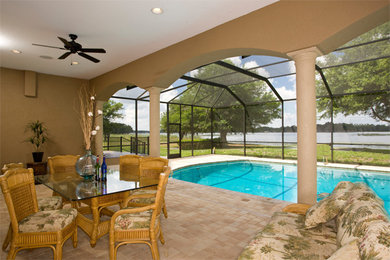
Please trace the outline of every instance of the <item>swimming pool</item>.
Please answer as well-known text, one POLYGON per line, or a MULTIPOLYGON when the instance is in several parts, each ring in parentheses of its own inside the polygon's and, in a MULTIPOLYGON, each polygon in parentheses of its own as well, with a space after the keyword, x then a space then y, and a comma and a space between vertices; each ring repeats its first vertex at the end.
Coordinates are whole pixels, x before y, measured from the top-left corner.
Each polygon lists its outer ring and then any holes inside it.
MULTIPOLYGON (((176 179, 225 189, 287 201, 293 202, 297 202, 297 165, 270 163, 264 163, 249 161, 235 161, 231 162, 213 163, 190 166, 175 170, 172 177, 176 179)), ((390 213, 390 173, 384 173, 358 170, 321 167, 317 167, 317 190, 318 194, 331 192, 339 181, 364 182, 370 186, 376 193, 380 197, 384 200, 386 210, 390 213)))

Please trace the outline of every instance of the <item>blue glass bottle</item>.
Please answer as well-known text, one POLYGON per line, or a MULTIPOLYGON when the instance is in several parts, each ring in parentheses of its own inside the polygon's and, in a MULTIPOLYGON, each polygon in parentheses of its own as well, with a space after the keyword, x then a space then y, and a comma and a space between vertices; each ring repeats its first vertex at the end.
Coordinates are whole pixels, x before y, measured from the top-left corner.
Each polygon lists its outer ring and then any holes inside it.
POLYGON ((106 181, 107 179, 107 170, 106 159, 104 155, 103 158, 103 162, 101 166, 101 181, 106 181))

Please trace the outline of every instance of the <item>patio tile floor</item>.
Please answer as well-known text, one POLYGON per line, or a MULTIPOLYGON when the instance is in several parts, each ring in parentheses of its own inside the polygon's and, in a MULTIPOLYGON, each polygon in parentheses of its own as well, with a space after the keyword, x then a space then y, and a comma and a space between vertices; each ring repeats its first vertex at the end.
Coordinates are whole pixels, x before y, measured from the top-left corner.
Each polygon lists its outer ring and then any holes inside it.
MULTIPOLYGON (((211 259, 216 260, 237 259, 242 249, 268 221, 274 212, 291 203, 282 201, 246 194, 170 179, 167 187, 166 198, 168 213, 168 219, 162 218, 162 228, 165 240, 165 246, 159 243, 160 259, 175 259, 179 260, 190 259, 196 260, 211 259)), ((88 236, 79 228, 78 233, 78 247, 74 249, 70 239, 66 242, 63 248, 63 259, 109 259, 108 234, 99 239, 95 248, 90 248, 88 236)), ((147 245, 133 244, 121 246, 118 251, 118 259, 135 259, 140 260, 153 258, 147 245)), ((53 259, 52 249, 47 248, 20 251, 15 259, 53 259)), ((8 228, 9 218, 3 196, 0 197, 0 238, 2 243, 8 228)), ((51 196, 52 191, 42 185, 37 185, 37 197, 51 196)), ((0 259, 6 259, 6 252, 1 251, 0 259)), ((171 160, 172 167, 176 169, 175 160, 171 160)))

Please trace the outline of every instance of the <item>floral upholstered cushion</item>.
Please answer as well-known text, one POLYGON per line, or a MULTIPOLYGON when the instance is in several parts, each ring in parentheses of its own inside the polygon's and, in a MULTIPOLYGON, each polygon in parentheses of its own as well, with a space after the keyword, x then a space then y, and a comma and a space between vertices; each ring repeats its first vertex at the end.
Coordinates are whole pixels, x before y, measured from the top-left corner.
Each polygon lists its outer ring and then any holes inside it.
POLYGON ((336 241, 336 236, 333 228, 322 225, 310 230, 305 229, 304 224, 304 216, 292 213, 278 212, 273 215, 270 222, 266 226, 249 244, 242 252, 239 258, 240 260, 255 259, 260 259, 264 260, 273 259, 326 259, 332 255, 337 250, 336 241))
POLYGON ((134 213, 119 215, 115 220, 114 229, 117 230, 124 230, 149 228, 152 214, 153 210, 147 210, 149 211, 145 211, 134 213))
POLYGON ((361 241, 360 246, 360 253, 362 259, 367 259, 386 260, 390 259, 390 223, 382 221, 373 221, 369 225, 365 234, 361 241))
POLYGON ((332 255, 328 260, 360 260, 360 256, 359 252, 358 241, 356 240, 354 240, 340 248, 334 253, 332 255))
POLYGON ((336 217, 342 207, 346 204, 348 197, 349 191, 353 188, 353 183, 345 181, 338 184, 333 191, 330 196, 326 197, 322 200, 309 208, 306 214, 305 224, 306 228, 312 228, 316 226, 321 223, 325 223, 336 217))
POLYGON ((383 201, 377 197, 375 193, 371 189, 363 188, 360 182, 354 190, 353 190, 346 206, 342 209, 337 217, 337 240, 339 245, 342 246, 353 240, 362 238, 366 234, 366 230, 372 221, 382 220, 383 221, 388 222, 389 218, 383 206, 383 201))
POLYGON ((139 189, 134 191, 130 194, 132 195, 147 194, 156 194, 157 192, 157 190, 147 189, 139 189))
POLYGON ((62 206, 62 197, 58 196, 53 196, 51 197, 38 198, 37 200, 38 202, 38 207, 39 211, 43 211, 60 209, 62 206))
POLYGON ((361 201, 366 201, 373 200, 380 204, 382 206, 384 206, 384 201, 376 195, 376 193, 368 186, 364 183, 358 182, 356 183, 354 183, 354 185, 352 189, 351 190, 351 199, 361 201))
POLYGON ((74 221, 77 215, 77 210, 72 208, 68 208, 66 209, 55 210, 49 211, 40 211, 29 216, 25 218, 19 222, 19 232, 23 233, 32 232, 49 232, 58 231, 62 229, 74 221))
POLYGON ((336 239, 336 234, 335 230, 334 222, 331 222, 318 225, 314 228, 310 229, 305 229, 305 218, 303 215, 292 213, 279 212, 275 212, 269 222, 264 228, 262 232, 266 233, 277 234, 283 234, 297 236, 310 237, 317 240, 322 240, 328 242, 335 243, 336 239))
MULTIPOLYGON (((155 202, 155 197, 151 197, 153 198, 138 198, 130 200, 130 202, 144 204, 151 204, 155 202)), ((157 191, 157 190, 144 189, 140 189, 135 191, 130 195, 136 195, 151 194, 155 195, 157 191)))

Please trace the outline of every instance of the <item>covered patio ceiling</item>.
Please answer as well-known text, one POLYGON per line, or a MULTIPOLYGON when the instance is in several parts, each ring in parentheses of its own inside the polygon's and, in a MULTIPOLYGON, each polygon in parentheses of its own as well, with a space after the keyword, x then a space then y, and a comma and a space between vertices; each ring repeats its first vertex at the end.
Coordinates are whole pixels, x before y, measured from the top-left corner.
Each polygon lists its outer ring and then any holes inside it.
MULTIPOLYGON (((290 94, 294 92, 286 92, 284 86, 275 84, 274 79, 281 78, 288 78, 295 81, 295 70, 294 61, 290 59, 277 57, 252 55, 248 56, 234 57, 204 65, 185 74, 168 88, 161 91, 160 102, 163 103, 194 106, 210 108, 226 108, 239 105, 248 106, 257 105, 268 102, 280 102, 296 100, 296 97, 290 94), (249 82, 259 82, 258 87, 266 86, 265 90, 271 95, 271 99, 253 102, 253 98, 246 96, 244 91, 240 91, 240 87, 249 82), (196 76, 201 69, 216 72, 211 76, 196 76), (190 99, 184 95, 188 90, 194 92, 190 99)), ((385 94, 390 93, 390 86, 380 88, 372 87, 368 90, 362 87, 360 91, 337 87, 328 83, 326 72, 342 67, 351 68, 360 64, 366 64, 381 60, 387 63, 390 62, 390 50, 389 46, 390 34, 390 22, 378 26, 389 32, 384 35, 378 35, 376 39, 367 41, 365 36, 373 33, 369 32, 355 39, 332 52, 317 59, 316 66, 316 78, 321 80, 323 84, 317 84, 317 98, 332 98, 350 95, 385 94)), ((113 98, 145 101, 149 101, 149 92, 132 84, 125 89, 119 91, 112 96, 113 98)))

